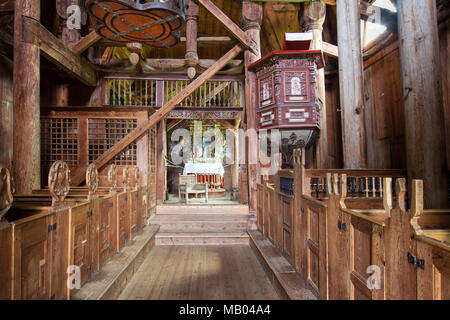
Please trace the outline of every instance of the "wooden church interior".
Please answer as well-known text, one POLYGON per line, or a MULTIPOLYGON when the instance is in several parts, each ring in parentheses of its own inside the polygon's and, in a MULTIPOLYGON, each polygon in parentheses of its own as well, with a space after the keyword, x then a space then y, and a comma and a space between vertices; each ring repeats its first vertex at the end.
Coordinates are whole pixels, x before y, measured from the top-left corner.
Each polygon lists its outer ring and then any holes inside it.
POLYGON ((449 87, 450 3, 445 0, 302 0, 289 2, 254 0, 0 0, 0 198, 0 300, 166 299, 245 299, 450 300, 450 104, 449 87), (281 168, 273 173, 260 157, 258 135, 240 133, 267 130, 281 129, 280 156, 272 161, 281 168), (183 162, 173 161, 173 150, 182 150, 183 162), (380 276, 372 283, 373 272, 380 276))

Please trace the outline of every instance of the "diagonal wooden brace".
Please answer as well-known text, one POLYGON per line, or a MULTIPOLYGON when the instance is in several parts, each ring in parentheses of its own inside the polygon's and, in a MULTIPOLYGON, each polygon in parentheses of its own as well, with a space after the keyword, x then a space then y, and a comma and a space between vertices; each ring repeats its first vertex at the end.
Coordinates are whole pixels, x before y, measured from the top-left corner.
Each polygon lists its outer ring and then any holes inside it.
POLYGON ((224 13, 214 4, 209 0, 195 0, 199 3, 206 9, 224 25, 239 41, 243 45, 253 53, 258 56, 259 54, 257 51, 257 44, 238 26, 224 13))
MULTIPOLYGON (((141 124, 93 162, 98 168, 101 168, 122 151, 148 131, 154 125, 164 118, 164 116, 176 107, 181 102, 212 77, 225 66, 242 51, 243 47, 239 44, 235 46, 207 70, 196 79, 192 81, 189 85, 158 110, 146 121, 141 124)), ((79 185, 85 180, 85 172, 84 168, 80 167, 73 171, 71 179, 72 185, 79 185)))

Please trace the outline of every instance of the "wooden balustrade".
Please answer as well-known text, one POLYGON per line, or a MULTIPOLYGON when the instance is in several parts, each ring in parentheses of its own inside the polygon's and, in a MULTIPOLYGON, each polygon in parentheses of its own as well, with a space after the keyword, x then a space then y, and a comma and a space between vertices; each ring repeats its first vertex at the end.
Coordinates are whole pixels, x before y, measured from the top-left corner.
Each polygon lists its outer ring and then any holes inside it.
MULTIPOLYGON (((52 166, 49 181, 49 189, 35 190, 32 195, 25 196, 15 195, 11 209, 6 214, 7 226, 0 228, 0 270, 4 271, 0 278, 4 286, 0 288, 0 299, 69 299, 71 290, 67 286, 68 275, 67 271, 69 266, 79 266, 81 274, 81 285, 87 282, 92 274, 100 269, 113 255, 121 250, 144 226, 148 212, 146 203, 147 187, 138 185, 130 186, 129 180, 124 183, 125 187, 117 188, 117 174, 112 174, 111 188, 98 188, 98 171, 94 168, 87 179, 87 187, 68 188, 68 165, 52 166)), ((129 179, 129 175, 125 174, 123 179, 129 179)))
POLYGON ((423 188, 421 180, 414 180, 411 210, 406 210, 406 183, 401 170, 306 170, 304 164, 304 151, 294 150, 294 172, 284 170, 273 176, 264 178, 258 186, 258 227, 291 262, 317 295, 324 299, 447 299, 450 295, 450 210, 423 210, 423 188), (322 180, 319 192, 311 187, 311 179, 322 180), (376 182, 370 184, 365 182, 371 179, 376 182))

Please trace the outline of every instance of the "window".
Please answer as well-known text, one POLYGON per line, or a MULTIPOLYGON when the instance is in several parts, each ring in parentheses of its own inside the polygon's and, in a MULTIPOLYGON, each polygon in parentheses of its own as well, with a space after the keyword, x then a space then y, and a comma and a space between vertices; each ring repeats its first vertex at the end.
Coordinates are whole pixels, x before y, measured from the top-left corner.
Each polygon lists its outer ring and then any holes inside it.
MULTIPOLYGON (((364 47, 371 42, 379 37, 386 32, 387 28, 379 22, 379 16, 375 13, 371 21, 365 21, 361 20, 361 38, 362 46, 364 47)), ((395 12, 397 11, 391 0, 376 0, 372 5, 375 7, 386 9, 395 12)))

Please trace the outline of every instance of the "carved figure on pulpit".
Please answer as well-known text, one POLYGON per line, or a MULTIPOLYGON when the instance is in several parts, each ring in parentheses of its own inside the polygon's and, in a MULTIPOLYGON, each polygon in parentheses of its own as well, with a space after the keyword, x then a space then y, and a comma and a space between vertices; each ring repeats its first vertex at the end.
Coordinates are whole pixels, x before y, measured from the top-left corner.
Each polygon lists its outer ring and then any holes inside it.
POLYGON ((292 95, 302 95, 301 81, 300 80, 298 77, 293 77, 291 80, 291 91, 292 95))

